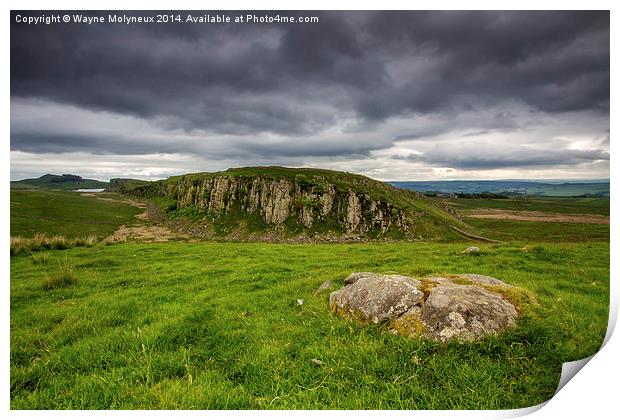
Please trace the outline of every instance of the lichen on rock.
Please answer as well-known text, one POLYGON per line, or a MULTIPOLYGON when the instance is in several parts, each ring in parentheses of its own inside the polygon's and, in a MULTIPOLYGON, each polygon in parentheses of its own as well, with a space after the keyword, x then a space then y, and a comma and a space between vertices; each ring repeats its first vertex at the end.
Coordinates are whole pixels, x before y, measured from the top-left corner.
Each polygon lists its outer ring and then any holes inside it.
POLYGON ((382 275, 371 273, 361 273, 359 277, 345 288, 330 294, 330 305, 335 311, 354 313, 360 316, 362 320, 378 324, 397 317, 419 303, 424 294, 418 289, 420 282, 409 277, 397 275, 382 275))
POLYGON ((441 341, 445 341, 455 338, 466 340, 472 340, 496 333, 514 325, 517 317, 517 312, 514 306, 500 295, 480 287, 454 284, 449 285, 445 284, 433 289, 423 305, 421 319, 426 327, 425 335, 441 341))
POLYGON ((345 285, 342 289, 332 292, 329 297, 330 309, 340 315, 350 316, 361 321, 387 325, 393 333, 409 337, 421 337, 437 341, 470 341, 482 338, 488 335, 498 333, 516 325, 518 313, 514 305, 497 292, 488 288, 513 287, 491 277, 472 274, 451 277, 470 279, 471 284, 459 284, 447 277, 430 277, 419 279, 398 275, 384 275, 366 272, 352 274, 345 279, 345 285))

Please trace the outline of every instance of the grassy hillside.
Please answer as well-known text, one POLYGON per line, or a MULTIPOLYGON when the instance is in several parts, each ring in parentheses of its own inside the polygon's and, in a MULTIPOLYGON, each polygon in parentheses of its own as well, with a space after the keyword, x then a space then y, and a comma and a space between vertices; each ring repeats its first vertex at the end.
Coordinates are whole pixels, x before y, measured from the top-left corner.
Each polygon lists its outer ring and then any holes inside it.
POLYGON ((11 258, 11 409, 84 409, 126 408, 175 409, 341 408, 354 409, 503 409, 530 406, 551 398, 558 383, 562 362, 587 357, 599 348, 607 325, 609 290, 609 245, 605 243, 540 245, 524 251, 521 245, 482 245, 483 255, 460 255, 466 244, 399 243, 383 244, 306 244, 198 243, 128 244, 47 252, 47 259, 20 256, 11 258), (351 271, 395 272, 414 276, 468 272, 491 275, 535 292, 540 305, 531 307, 513 331, 472 344, 441 344, 393 336, 379 327, 363 327, 329 313, 327 292, 313 294, 322 281, 333 280, 337 288, 351 271), (71 274, 76 283, 61 289, 45 290, 42 285, 47 275, 59 272, 59 264, 72 266, 71 274))
MULTIPOLYGON (((454 237, 454 242, 407 241, 339 244, 294 244, 214 242, 123 243, 17 253, 10 260, 10 394, 12 409, 167 409, 277 409, 281 408, 412 409, 504 409, 531 406, 551 398, 557 386, 563 362, 590 356, 600 347, 607 326, 609 293, 609 225, 472 219, 465 222, 478 225, 482 233, 509 241, 501 244, 485 244, 454 237), (451 273, 475 273, 493 276, 534 293, 538 304, 526 305, 515 329, 480 342, 442 344, 394 336, 381 327, 364 327, 331 314, 328 307, 328 291, 314 294, 318 286, 329 279, 339 289, 345 277, 355 271, 398 273, 415 277, 451 273), (483 249, 480 254, 461 254, 472 243, 483 249)), ((80 237, 92 234, 103 237, 121 225, 131 223, 138 210, 120 194, 100 193, 95 196, 48 190, 11 190, 11 234, 29 236, 35 232, 80 237)), ((455 200, 465 216, 475 211, 530 211, 568 215, 582 213, 602 217, 608 214, 608 200, 562 199, 537 199, 524 204, 508 200, 455 200)), ((335 179, 343 187, 367 188, 369 194, 394 194, 394 201, 411 197, 354 176, 349 180, 335 179)), ((440 210, 438 203, 426 198, 418 202, 440 210)))
POLYGON ((562 223, 504 220, 495 220, 475 219, 465 219, 470 225, 475 226, 478 231, 485 237, 507 242, 524 241, 537 243, 580 242, 588 242, 592 241, 609 242, 610 238, 610 230, 609 225, 579 223, 562 223))
POLYGON ((351 197, 363 202, 359 217, 370 228, 362 232, 352 232, 364 237, 402 239, 408 238, 441 239, 453 239, 461 237, 450 226, 455 226, 468 232, 473 230, 435 201, 415 192, 398 188, 360 175, 320 169, 272 167, 247 167, 212 173, 200 173, 177 176, 133 189, 132 194, 146 197, 160 204, 170 218, 183 218, 197 221, 198 225, 211 224, 216 236, 228 238, 232 231, 236 239, 264 232, 275 233, 283 237, 326 235, 338 236, 348 232, 346 226, 350 219, 351 197), (275 202, 268 207, 249 211, 248 200, 260 197, 262 206, 279 188, 289 189, 293 196, 292 203, 275 202), (292 209, 282 224, 271 223, 265 220, 264 213, 280 206, 292 209), (284 187, 280 184, 254 192, 256 181, 284 181, 284 187), (235 185, 228 190, 214 192, 213 181, 228 180, 235 185), (326 195, 334 202, 332 209, 326 216, 319 215, 326 195), (315 219, 311 226, 304 226, 300 221, 300 216, 305 212, 313 213, 315 219), (212 211, 210 202, 215 198, 223 202, 218 211, 212 211), (385 232, 379 230, 377 218, 390 224, 390 228, 385 232))
POLYGON ((83 237, 94 235, 101 238, 110 234, 116 230, 119 225, 133 221, 135 215, 143 211, 123 200, 117 194, 99 193, 94 197, 73 192, 42 190, 12 190, 10 192, 10 236, 32 237, 37 233, 44 233, 50 236, 55 235, 61 235, 67 237, 83 237))
POLYGON ((87 189, 101 189, 107 187, 109 183, 90 179, 85 179, 79 176, 67 174, 58 175, 47 174, 35 179, 27 179, 11 182, 11 189, 43 188, 48 189, 60 189, 64 190, 87 189))
POLYGON ((491 199, 477 199, 455 198, 444 199, 449 203, 458 211, 464 214, 469 210, 481 208, 490 209, 501 209, 523 211, 538 211, 558 213, 572 213, 610 215, 610 198, 587 198, 573 197, 569 198, 561 197, 529 197, 527 198, 491 199))
POLYGON ((531 197, 526 199, 475 199, 453 198, 447 200, 459 213, 467 224, 475 227, 482 236, 504 241, 563 242, 579 242, 598 241, 609 242, 610 236, 610 224, 601 224, 587 223, 588 215, 593 215, 598 218, 610 215, 610 198, 584 198, 572 197, 568 198, 552 197, 531 197), (535 214, 541 216, 539 221, 480 219, 469 217, 468 215, 487 211, 503 211, 515 214, 535 214), (586 216, 583 223, 544 221, 545 216, 566 215, 586 216))
POLYGON ((141 186, 148 185, 150 181, 141 180, 137 179, 125 178, 114 178, 110 180, 109 184, 106 188, 106 190, 112 192, 127 193, 136 188, 141 186))

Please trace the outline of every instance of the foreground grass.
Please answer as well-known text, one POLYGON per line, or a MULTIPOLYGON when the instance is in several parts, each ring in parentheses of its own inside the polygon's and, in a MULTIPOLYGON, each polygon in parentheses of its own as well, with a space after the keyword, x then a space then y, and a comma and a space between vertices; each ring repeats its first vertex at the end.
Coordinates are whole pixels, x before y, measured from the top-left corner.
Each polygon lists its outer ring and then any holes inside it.
MULTIPOLYGON (((75 192, 42 190, 17 190, 11 189, 10 195, 11 217, 10 233, 12 237, 20 237, 29 238, 33 237, 38 233, 44 233, 48 236, 62 236, 68 238, 83 238, 91 236, 102 238, 112 233, 122 224, 130 223, 134 220, 134 216, 143 211, 125 202, 103 200, 90 196, 85 196, 75 192)), ((98 193, 100 197, 122 201, 123 197, 117 194, 105 193, 98 193)))
POLYGON ((128 244, 46 251, 46 258, 11 257, 11 408, 65 408, 190 408, 213 409, 250 408, 445 409, 454 408, 503 409, 530 406, 550 399, 558 383, 562 362, 586 357, 598 350, 606 330, 609 293, 609 243, 554 244, 482 245, 482 255, 458 254, 467 244, 434 244, 424 243, 319 245, 204 243, 128 244), (514 331, 473 344, 438 344, 392 336, 376 326, 364 328, 328 313, 327 291, 315 296, 314 290, 328 279, 340 287, 345 276, 354 271, 396 272, 416 276, 433 274, 471 272, 493 276, 535 292, 540 303, 523 315, 514 331), (56 260, 69 261, 76 283, 59 289, 46 290, 41 286, 46 274, 56 270, 56 260))

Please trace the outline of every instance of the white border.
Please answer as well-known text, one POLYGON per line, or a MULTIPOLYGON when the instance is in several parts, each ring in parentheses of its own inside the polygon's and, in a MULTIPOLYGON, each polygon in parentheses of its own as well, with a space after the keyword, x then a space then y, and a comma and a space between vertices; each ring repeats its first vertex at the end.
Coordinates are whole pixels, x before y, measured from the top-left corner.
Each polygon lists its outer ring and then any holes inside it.
MULTIPOLYGON (((280 411, 238 412, 195 411, 171 412, 160 411, 118 412, 95 411, 85 412, 53 412, 9 411, 9 322, 9 208, 8 203, 10 171, 9 146, 10 100, 9 55, 10 9, 45 9, 156 10, 183 9, 194 10, 358 10, 372 9, 389 10, 407 10, 413 8, 424 10, 501 10, 611 10, 611 75, 617 67, 617 30, 620 20, 617 16, 617 2, 596 0, 555 2, 538 0, 507 1, 501 2, 471 0, 467 2, 453 1, 412 2, 385 0, 380 2, 364 0, 335 2, 331 0, 299 1, 293 4, 289 1, 275 0, 256 2, 235 0, 214 2, 177 0, 173 2, 160 0, 127 2, 117 0, 88 2, 88 8, 83 1, 63 0, 52 2, 26 0, 4 2, 5 8, 2 36, 4 50, 5 64, 2 68, 4 97, 3 108, 5 118, 3 141, 6 153, 1 154, 2 178, 0 192, 5 199, 1 208, 3 242, 0 251, 3 290, 1 315, 2 325, 2 343, 0 347, 2 376, 0 402, 3 412, 15 418, 38 418, 49 417, 82 418, 85 414, 96 419, 111 415, 136 418, 173 417, 180 415, 195 418, 241 416, 285 418, 293 414, 300 419, 324 416, 343 418, 352 415, 362 419, 389 416, 393 418, 429 417, 440 418, 448 415, 455 418, 498 418, 513 417, 526 414, 535 408, 509 411, 393 411, 387 412, 365 411, 352 413, 339 411, 323 412, 297 411, 293 413, 280 411)), ((617 387, 618 383, 620 346, 617 334, 613 335, 608 331, 609 341, 576 376, 549 401, 529 416, 538 419, 593 416, 592 418, 609 418, 611 413, 618 412, 617 387)), ((612 304, 610 312, 611 328, 617 318, 618 306, 617 268, 614 262, 617 253, 615 243, 618 231, 614 217, 611 229, 611 287, 612 304)), ((620 192, 616 186, 617 176, 616 166, 611 165, 611 214, 615 214, 617 198, 620 192)), ((616 133, 618 114, 612 105, 610 117, 611 132, 616 133)), ((611 104, 617 97, 617 84, 611 79, 611 104)))

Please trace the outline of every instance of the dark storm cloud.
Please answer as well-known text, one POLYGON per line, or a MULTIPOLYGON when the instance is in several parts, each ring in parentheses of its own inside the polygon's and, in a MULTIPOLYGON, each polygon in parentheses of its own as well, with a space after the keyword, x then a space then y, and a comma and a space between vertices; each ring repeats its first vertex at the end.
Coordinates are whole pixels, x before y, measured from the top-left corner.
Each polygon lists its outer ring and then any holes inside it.
POLYGON ((428 112, 470 106, 470 100, 492 103, 511 98, 520 100, 539 110, 553 112, 589 109, 607 110, 609 105, 609 14, 596 12, 575 13, 567 12, 420 12, 411 14, 378 14, 369 20, 370 32, 376 35, 375 41, 377 46, 393 45, 400 55, 429 59, 435 62, 427 71, 408 80, 401 86, 386 85, 375 95, 363 97, 358 106, 368 117, 383 118, 404 111, 428 112))
MULTIPOLYGON (((73 122, 73 129, 68 132, 62 130, 63 121, 49 121, 44 125, 35 128, 29 127, 11 127, 11 141, 19 145, 19 151, 30 153, 45 153, 56 154, 76 152, 90 153, 94 155, 108 154, 113 155, 171 154, 179 153, 190 154, 217 159, 231 158, 242 159, 266 159, 296 157, 300 156, 313 157, 342 156, 365 157, 378 146, 382 148, 389 147, 392 143, 381 144, 375 141, 360 139, 354 142, 339 142, 329 138, 319 138, 312 141, 291 141, 275 140, 267 138, 225 137, 214 135, 204 135, 192 136, 188 135, 162 136, 160 132, 142 132, 139 126, 126 125, 117 121, 118 127, 112 131, 95 131, 89 130, 90 121, 86 121, 82 124, 73 122)), ((104 124, 110 124, 110 118, 98 120, 104 124)), ((72 116, 79 120, 81 114, 77 113, 72 116)))
MULTIPOLYGON (((572 111, 609 111, 609 12, 411 12, 291 12, 286 14, 319 15, 319 24, 210 25, 206 24, 136 25, 36 25, 11 24, 11 96, 16 99, 37 98, 52 103, 137 117, 152 122, 163 130, 206 131, 213 135, 251 136, 266 132, 295 139, 317 134, 338 124, 341 118, 351 118, 361 125, 375 124, 395 116, 464 112, 516 101, 544 114, 572 111)), ((163 153, 170 150, 199 154, 202 145, 191 141, 166 144, 135 133, 124 138, 45 133, 35 127, 19 126, 11 139, 11 150, 64 152, 79 148, 101 153, 163 153)), ((446 128, 434 127, 404 132, 376 144, 332 141, 277 143, 262 146, 255 143, 238 144, 238 149, 256 153, 305 153, 311 156, 361 154, 392 145, 391 140, 407 140, 441 133, 446 128)), ((514 129, 518 125, 508 114, 484 127, 475 127, 477 133, 514 129)), ((35 15, 39 12, 11 12, 35 15)))
POLYGON ((135 139, 130 140, 120 137, 109 137, 90 134, 89 135, 61 134, 35 133, 35 134, 26 133, 12 135, 12 137, 20 146, 20 151, 32 153, 56 153, 89 152, 96 154, 116 154, 120 155, 129 154, 172 153, 179 147, 169 142, 157 145, 147 139, 135 139))

